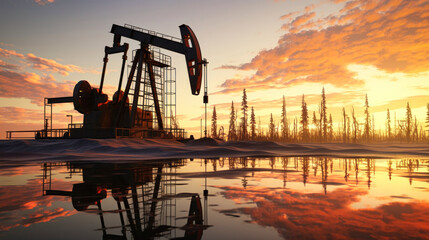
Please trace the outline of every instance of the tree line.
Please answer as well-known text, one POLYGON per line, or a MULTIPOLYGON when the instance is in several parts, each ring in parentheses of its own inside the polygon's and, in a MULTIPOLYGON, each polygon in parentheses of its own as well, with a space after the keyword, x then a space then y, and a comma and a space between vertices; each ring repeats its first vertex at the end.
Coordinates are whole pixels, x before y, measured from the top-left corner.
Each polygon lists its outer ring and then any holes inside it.
POLYGON ((324 87, 322 90, 320 103, 318 105, 318 112, 314 111, 310 114, 304 95, 302 95, 301 108, 301 112, 300 116, 289 119, 287 113, 285 96, 283 96, 280 119, 276 120, 271 112, 269 124, 266 128, 262 128, 260 122, 260 118, 257 126, 255 111, 252 105, 250 109, 250 119, 246 89, 243 89, 242 101, 240 110, 241 118, 238 118, 239 110, 234 108, 234 103, 232 100, 228 129, 227 133, 222 125, 218 130, 216 106, 213 107, 210 136, 213 138, 218 138, 229 141, 240 141, 245 140, 295 142, 332 142, 355 143, 388 142, 427 142, 429 138, 428 130, 423 127, 429 128, 429 102, 427 105, 427 110, 426 125, 424 126, 418 122, 416 116, 413 116, 409 103, 407 102, 405 119, 396 119, 396 113, 392 121, 390 110, 386 108, 386 125, 384 130, 375 128, 375 122, 374 115, 370 115, 370 108, 367 94, 365 96, 364 113, 364 117, 363 121, 357 119, 354 107, 353 106, 351 112, 347 112, 344 106, 342 109, 341 120, 335 128, 331 114, 328 114, 327 101, 324 87))

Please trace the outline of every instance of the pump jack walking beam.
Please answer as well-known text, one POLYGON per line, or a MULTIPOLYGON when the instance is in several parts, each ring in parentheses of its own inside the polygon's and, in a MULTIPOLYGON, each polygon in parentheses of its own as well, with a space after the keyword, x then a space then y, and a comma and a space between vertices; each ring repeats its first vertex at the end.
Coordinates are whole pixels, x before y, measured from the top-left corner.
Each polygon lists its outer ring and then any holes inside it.
MULTIPOLYGON (((134 89, 134 95, 133 104, 131 110, 130 127, 133 127, 135 122, 141 78, 144 64, 148 71, 158 124, 158 130, 164 129, 158 94, 156 90, 155 75, 154 77, 153 66, 164 67, 167 66, 152 59, 149 49, 149 45, 160 47, 171 51, 185 55, 192 94, 198 95, 201 87, 202 73, 202 65, 204 62, 202 59, 201 52, 197 38, 191 29, 186 25, 179 26, 182 37, 182 42, 174 40, 174 38, 167 38, 139 30, 124 26, 120 26, 113 24, 111 31, 114 35, 114 46, 120 46, 121 37, 129 38, 140 42, 142 48, 137 51, 126 86, 124 94, 121 101, 120 109, 115 121, 118 126, 120 119, 120 114, 125 106, 125 102, 128 96, 134 74, 137 66, 137 77, 134 89)), ((104 62, 102 79, 100 86, 103 84, 105 68, 108 59, 105 57, 104 62)), ((121 81, 118 89, 118 94, 121 86, 121 81)), ((122 80, 123 71, 121 71, 121 79, 122 80)))
POLYGON ((131 28, 113 24, 111 31, 115 36, 116 39, 120 39, 121 36, 138 41, 143 45, 152 45, 174 52, 185 55, 191 88, 192 95, 199 95, 202 77, 202 59, 201 50, 197 39, 194 33, 190 27, 184 24, 179 26, 182 38, 182 42, 173 40, 170 38, 164 38, 164 37, 148 33, 131 28))

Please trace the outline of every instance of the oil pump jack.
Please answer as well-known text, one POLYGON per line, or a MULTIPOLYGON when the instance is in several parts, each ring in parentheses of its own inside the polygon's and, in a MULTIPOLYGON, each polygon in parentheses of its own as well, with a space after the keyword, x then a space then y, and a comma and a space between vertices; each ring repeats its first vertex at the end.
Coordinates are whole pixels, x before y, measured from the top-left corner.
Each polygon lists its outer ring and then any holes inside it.
MULTIPOLYGON (((103 66, 99 88, 94 88, 85 80, 81 80, 75 85, 72 97, 47 98, 47 104, 72 102, 75 110, 84 115, 83 127, 69 127, 68 131, 64 133, 63 137, 76 138, 86 138, 145 137, 174 137, 183 138, 185 132, 178 129, 166 128, 164 124, 164 118, 160 98, 163 98, 157 90, 157 86, 155 69, 161 69, 169 67, 166 63, 155 58, 151 46, 185 55, 186 63, 192 94, 199 95, 203 76, 203 66, 206 70, 207 61, 203 59, 198 41, 192 29, 186 25, 180 25, 181 39, 176 38, 137 27, 130 25, 121 26, 113 24, 110 32, 114 35, 112 46, 106 46, 104 51, 103 66), (113 96, 113 100, 108 100, 108 96, 102 92, 103 88, 108 60, 108 55, 122 53, 122 64, 117 91, 113 96), (132 63, 124 90, 121 89, 129 45, 125 43, 121 44, 122 37, 140 42, 140 48, 135 50, 132 63), (150 91, 150 98, 152 102, 152 110, 145 109, 141 103, 148 94, 140 92, 147 87, 150 91), (143 82, 142 79, 149 79, 143 82)), ((37 133, 36 138, 47 138, 53 135, 52 130, 49 136, 48 124, 45 122, 45 129, 37 133)), ((208 103, 206 75, 205 73, 205 91, 203 102, 208 103)))

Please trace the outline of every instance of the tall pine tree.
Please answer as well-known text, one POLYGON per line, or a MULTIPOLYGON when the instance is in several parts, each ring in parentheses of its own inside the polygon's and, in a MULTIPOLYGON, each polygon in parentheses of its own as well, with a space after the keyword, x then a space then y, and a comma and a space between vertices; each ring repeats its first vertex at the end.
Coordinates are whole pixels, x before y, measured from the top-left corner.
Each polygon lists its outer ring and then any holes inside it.
POLYGON ((327 108, 326 103, 325 90, 323 86, 322 92, 321 109, 321 123, 322 121, 321 127, 323 131, 323 141, 325 141, 326 143, 327 137, 327 130, 328 126, 327 119, 327 108))
POLYGON ((354 107, 352 107, 352 111, 353 127, 353 142, 355 143, 357 140, 359 132, 359 124, 355 115, 354 107))
POLYGON ((412 123, 412 116, 411 109, 409 105, 409 102, 407 102, 406 115, 406 124, 405 128, 406 132, 406 138, 408 142, 411 140, 412 123))
POLYGON ((288 131, 287 115, 286 108, 285 96, 283 96, 282 114, 281 116, 282 132, 282 136, 283 140, 287 140, 289 136, 288 131))
POLYGON ((426 123, 427 123, 426 127, 429 127, 429 102, 427 105, 427 112, 426 123))
POLYGON ((330 113, 328 126, 329 130, 329 141, 332 141, 333 139, 333 123, 332 116, 330 113))
POLYGON ((387 110, 387 123, 386 121, 387 127, 386 125, 387 131, 387 137, 389 141, 391 138, 391 121, 389 107, 387 110))
POLYGON ((211 132, 212 138, 216 138, 218 137, 217 134, 217 118, 216 109, 214 105, 212 116, 212 124, 211 129, 212 127, 211 132))
POLYGON ((302 139, 303 141, 307 141, 308 139, 308 112, 307 105, 304 98, 304 94, 302 97, 302 107, 301 116, 302 134, 302 139))
POLYGON ((269 128, 269 134, 270 140, 274 140, 275 132, 275 124, 274 122, 272 112, 271 114, 269 128))
POLYGON ((343 141, 344 143, 347 142, 347 117, 346 112, 344 107, 342 108, 343 122, 343 141))
POLYGON ((236 119, 235 115, 234 104, 232 100, 231 109, 230 118, 229 129, 228 136, 228 140, 231 141, 237 140, 236 137, 236 130, 235 123, 236 119))
POLYGON ((251 138, 252 140, 255 139, 256 135, 256 121, 254 112, 254 108, 252 106, 251 111, 250 121, 251 133, 251 138))
POLYGON ((368 97, 366 93, 365 102, 365 125, 364 132, 365 140, 368 141, 369 141, 370 133, 370 121, 369 108, 368 97))
POLYGON ((248 116, 247 110, 248 112, 247 98, 246 89, 243 89, 243 93, 242 100, 241 109, 243 113, 242 122, 241 127, 242 125, 242 137, 240 137, 244 140, 246 140, 248 136, 247 129, 247 114, 248 116))
POLYGON ((313 132, 312 130, 314 136, 313 136, 316 140, 320 140, 318 139, 316 139, 319 131, 319 120, 317 119, 315 111, 313 111, 313 113, 312 124, 313 124, 315 128, 313 132))

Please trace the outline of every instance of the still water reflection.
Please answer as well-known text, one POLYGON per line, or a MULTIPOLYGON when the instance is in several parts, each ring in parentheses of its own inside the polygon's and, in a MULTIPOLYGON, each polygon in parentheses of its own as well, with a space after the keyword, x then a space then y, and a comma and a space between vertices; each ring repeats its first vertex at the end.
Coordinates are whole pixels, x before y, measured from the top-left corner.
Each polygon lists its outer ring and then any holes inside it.
POLYGON ((429 160, 413 159, 350 159, 303 157, 276 158, 245 158, 189 159, 124 163, 119 162, 112 163, 76 162, 46 163, 16 167, 3 167, 0 172, 0 239, 10 239, 185 239, 342 239, 346 238, 367 239, 429 239, 429 160))

